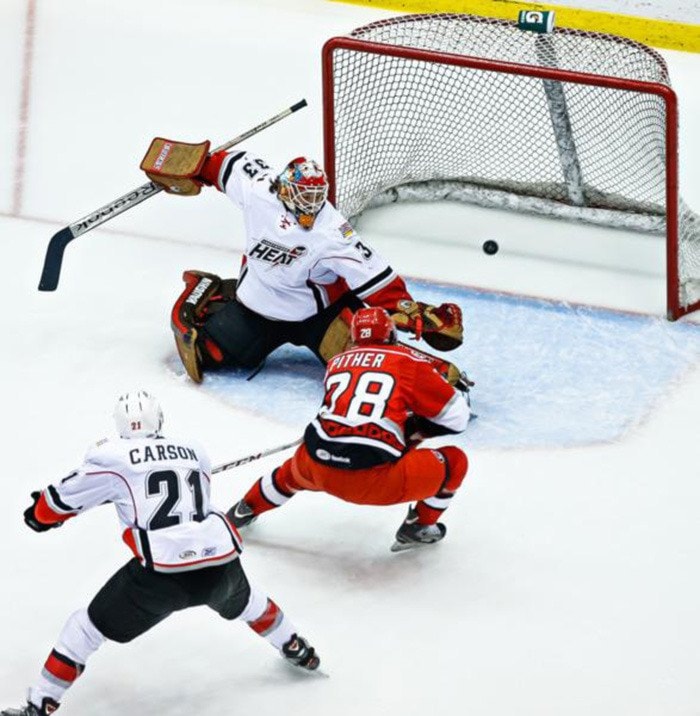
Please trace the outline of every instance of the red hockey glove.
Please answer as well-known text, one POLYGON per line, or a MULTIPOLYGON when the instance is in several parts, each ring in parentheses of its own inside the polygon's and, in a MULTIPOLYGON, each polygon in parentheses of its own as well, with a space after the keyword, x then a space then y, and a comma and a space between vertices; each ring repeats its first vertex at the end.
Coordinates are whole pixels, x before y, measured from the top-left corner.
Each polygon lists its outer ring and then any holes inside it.
POLYGON ((59 527, 63 525, 63 522, 47 523, 40 522, 36 516, 36 507, 38 502, 41 497, 42 492, 32 492, 31 497, 34 503, 24 511, 24 522, 33 530, 37 532, 42 532, 47 531, 50 529, 59 527))
POLYGON ((392 318, 399 330, 414 332, 416 339, 423 337, 429 345, 437 350, 446 351, 452 350, 460 346, 463 341, 462 311, 456 303, 444 303, 437 307, 420 302, 402 300, 397 303, 398 311, 392 314, 392 318))

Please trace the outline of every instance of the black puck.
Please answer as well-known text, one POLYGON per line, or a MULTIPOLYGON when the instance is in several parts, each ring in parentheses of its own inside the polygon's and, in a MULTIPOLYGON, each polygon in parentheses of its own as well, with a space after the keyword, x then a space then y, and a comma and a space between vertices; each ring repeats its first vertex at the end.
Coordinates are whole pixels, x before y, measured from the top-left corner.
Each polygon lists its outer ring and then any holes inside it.
POLYGON ((484 252, 488 255, 493 255, 497 253, 499 249, 499 246, 497 242, 493 240, 488 240, 484 242, 482 247, 484 252))

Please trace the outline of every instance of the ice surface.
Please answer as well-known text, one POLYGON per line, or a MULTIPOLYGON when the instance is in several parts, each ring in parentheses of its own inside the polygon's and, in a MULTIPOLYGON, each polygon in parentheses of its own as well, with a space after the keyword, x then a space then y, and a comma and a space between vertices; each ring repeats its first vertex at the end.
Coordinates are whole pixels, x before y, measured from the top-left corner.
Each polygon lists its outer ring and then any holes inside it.
MULTIPOLYGON (((466 342, 461 348, 443 356, 459 365, 476 383, 471 393, 472 409, 478 416, 466 433, 453 441, 467 448, 568 447, 615 440, 649 416, 657 404, 700 359, 700 327, 686 323, 671 324, 662 319, 449 286, 412 281, 408 283, 412 294, 429 303, 456 302, 463 308, 467 323, 466 342)), ((298 429, 302 419, 311 420, 321 402, 323 369, 307 349, 285 346, 269 357, 263 370, 251 379, 251 371, 230 370, 206 375, 202 388, 234 406, 245 406, 250 411, 298 429)), ((177 376, 185 373, 175 352, 167 364, 177 376)), ((430 352, 431 348, 422 341, 417 346, 430 352)))
MULTIPOLYGON (((361 232, 401 273, 420 278, 421 298, 457 297, 466 304, 467 341, 460 355, 477 381, 468 481, 446 516, 447 539, 433 550, 394 556, 388 549, 406 508, 359 508, 322 495, 302 494, 258 523, 246 538, 245 568, 317 645, 331 679, 307 679, 287 669, 267 645, 243 625, 224 623, 205 609, 178 614, 130 645, 105 645, 65 701, 60 714, 252 714, 270 716, 296 709, 308 716, 462 714, 485 716, 690 716, 700 701, 700 583, 698 406, 700 402, 697 328, 664 323, 664 246, 653 238, 462 207, 387 207, 363 216, 361 232), (639 317, 465 289, 465 285, 648 313, 639 317), (499 240, 500 253, 488 258, 479 248, 486 237, 499 240)), ((256 379, 203 389, 173 373, 169 313, 186 267, 236 275, 243 224, 234 206, 210 192, 188 201, 162 195, 70 245, 59 291, 44 295, 35 291, 47 241, 56 229, 144 182, 136 167, 153 135, 224 141, 305 96, 310 107, 258 137, 251 147, 280 166, 300 152, 321 156, 319 57, 323 40, 390 13, 318 0, 172 0, 166 4, 140 0, 39 2, 22 216, 10 218, 16 150, 16 107, 24 0, 4 0, 0 10, 4 65, 0 143, 0 259, 3 269, 2 437, 3 472, 0 508, 0 706, 19 703, 70 612, 84 605, 127 556, 111 507, 100 508, 60 530, 37 536, 20 519, 31 491, 68 473, 91 442, 111 430, 112 400, 125 389, 146 386, 164 403, 167 433, 195 437, 206 444, 216 464, 297 438, 319 398, 304 381, 321 370, 303 354, 286 355, 296 368, 282 374, 274 360, 256 379)), ((697 57, 668 53, 674 84, 682 94, 683 192, 692 207, 700 207, 700 164, 697 158, 697 57)), ((216 477, 213 500, 225 508, 286 455, 278 455, 216 477)))

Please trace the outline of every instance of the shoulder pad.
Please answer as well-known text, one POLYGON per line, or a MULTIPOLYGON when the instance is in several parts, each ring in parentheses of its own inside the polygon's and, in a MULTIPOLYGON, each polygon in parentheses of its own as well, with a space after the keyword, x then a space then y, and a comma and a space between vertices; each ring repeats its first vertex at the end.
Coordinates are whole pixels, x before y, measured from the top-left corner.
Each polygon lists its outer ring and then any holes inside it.
POLYGON ((90 445, 85 456, 85 462, 100 462, 104 460, 106 455, 115 453, 116 445, 122 441, 111 438, 103 438, 90 445))

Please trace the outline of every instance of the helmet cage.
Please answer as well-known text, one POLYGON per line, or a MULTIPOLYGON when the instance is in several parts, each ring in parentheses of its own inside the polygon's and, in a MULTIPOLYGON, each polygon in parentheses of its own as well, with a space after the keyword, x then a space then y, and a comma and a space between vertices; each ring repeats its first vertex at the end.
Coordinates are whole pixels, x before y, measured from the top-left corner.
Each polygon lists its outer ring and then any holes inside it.
POLYGON ((288 210, 292 212, 302 227, 309 228, 313 225, 316 216, 325 204, 328 194, 328 183, 326 175, 316 162, 303 157, 299 157, 289 163, 285 169, 278 177, 278 196, 288 210))

